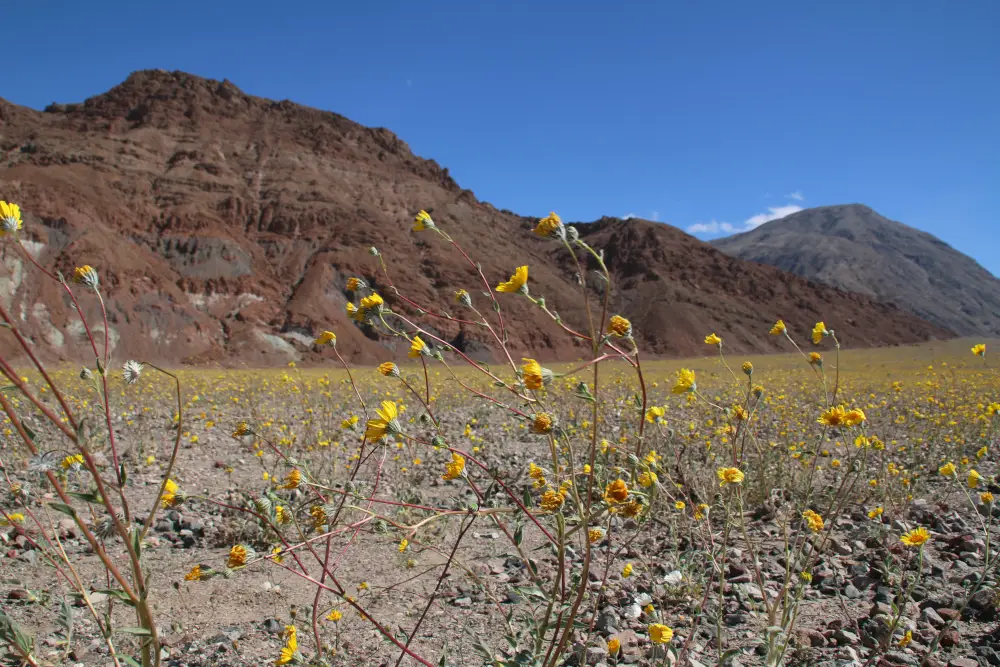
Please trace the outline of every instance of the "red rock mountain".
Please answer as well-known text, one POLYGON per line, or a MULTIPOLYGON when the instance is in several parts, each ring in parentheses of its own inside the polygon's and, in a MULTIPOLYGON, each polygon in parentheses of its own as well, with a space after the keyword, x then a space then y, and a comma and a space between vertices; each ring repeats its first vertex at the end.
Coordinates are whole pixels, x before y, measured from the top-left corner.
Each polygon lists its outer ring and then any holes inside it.
MULTIPOLYGON (((136 72, 114 89, 78 104, 56 104, 41 113, 0 99, 0 199, 19 203, 25 213, 25 245, 40 262, 69 274, 75 265, 90 264, 100 272, 117 360, 136 356, 172 363, 233 363, 257 365, 318 358, 308 342, 323 328, 337 332, 339 351, 356 362, 373 362, 405 353, 347 319, 345 280, 354 275, 365 277, 398 307, 368 250, 372 245, 381 250, 395 283, 420 304, 458 314, 452 291, 465 287, 485 312, 490 311, 474 269, 437 235, 409 231, 413 214, 423 207, 478 261, 491 284, 506 278, 520 264, 530 265, 530 289, 573 326, 583 327, 584 316, 574 269, 559 248, 529 233, 535 220, 497 209, 459 186, 438 163, 415 156, 404 142, 386 129, 364 127, 334 113, 248 96, 231 83, 158 70, 136 72)), ((584 238, 605 252, 616 279, 612 308, 632 318, 643 348, 651 355, 704 353, 703 335, 716 330, 735 350, 772 350, 766 331, 779 316, 800 331, 825 318, 849 346, 903 343, 948 336, 949 332, 888 306, 724 254, 673 227, 648 221, 604 219, 577 227, 584 238)), ((58 286, 38 274, 8 239, 2 243, 1 301, 46 356, 86 361, 82 328, 58 286)), ((513 349, 548 358, 574 358, 582 354, 545 315, 521 298, 502 294, 513 349)), ((443 338, 475 354, 482 350, 483 331, 431 320, 443 338)), ((100 330, 96 299, 83 292, 81 302, 100 330)))

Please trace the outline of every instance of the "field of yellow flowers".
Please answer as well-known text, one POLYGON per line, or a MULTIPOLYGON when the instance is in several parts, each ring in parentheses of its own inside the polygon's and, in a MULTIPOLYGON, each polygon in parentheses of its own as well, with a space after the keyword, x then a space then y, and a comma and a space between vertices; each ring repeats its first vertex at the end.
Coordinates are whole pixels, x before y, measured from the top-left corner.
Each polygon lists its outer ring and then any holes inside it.
MULTIPOLYGON (((409 361, 356 369, 336 349, 336 331, 323 331, 313 343, 332 352, 332 367, 236 371, 165 369, 139 359, 112 364, 109 341, 89 335, 95 360, 80 368, 47 369, 0 303, 0 323, 23 348, 21 363, 1 357, 0 538, 3 542, 0 643, 14 665, 425 665, 429 666, 698 665, 951 665, 1000 664, 995 493, 1000 427, 1000 376, 990 363, 995 341, 952 341, 882 350, 841 350, 834 322, 776 323, 759 333, 785 341, 788 354, 741 359, 728 353, 724 337, 705 331, 705 358, 666 362, 643 359, 626 315, 610 310, 608 292, 580 287, 590 314, 585 332, 567 327, 530 288, 529 267, 453 294, 454 316, 408 300, 373 247, 372 258, 393 298, 389 301, 359 276, 345 284, 351 318, 373 335, 405 341, 409 361), (503 303, 526 298, 592 349, 578 364, 547 365, 508 350, 503 303), (453 319, 483 328, 495 339, 495 364, 474 361, 439 338, 421 317, 453 319)), ((610 281, 603 258, 552 213, 534 231, 554 243, 610 281)), ((72 303, 101 296, 99 270, 82 265, 69 280, 34 266, 59 283, 72 303)), ((19 246, 20 211, 0 201, 0 230, 19 246)), ((478 266, 422 211, 412 230, 432 235, 478 266)))
MULTIPOLYGON (((681 362, 652 362, 645 371, 648 399, 644 453, 636 462, 633 421, 641 391, 625 364, 605 366, 611 399, 598 418, 608 425, 597 451, 611 495, 621 492, 617 508, 589 527, 593 564, 570 647, 584 664, 658 663, 654 633, 669 627, 672 664, 764 663, 771 633, 785 651, 778 664, 842 664, 877 651, 892 664, 917 664, 928 650, 943 665, 952 656, 993 655, 989 623, 995 619, 993 547, 988 546, 999 404, 1000 381, 962 341, 922 346, 841 353, 838 394, 866 416, 861 428, 820 423, 835 377, 794 353, 724 363, 720 356, 682 362, 695 377, 697 393, 673 391, 685 377, 681 362), (910 548, 899 538, 927 529, 929 541, 910 548), (734 446, 748 463, 729 477, 734 446)), ((301 658, 317 633, 329 664, 379 664, 400 652, 372 623, 378 623, 419 655, 446 655, 449 664, 484 664, 482 651, 511 656, 514 642, 532 639, 518 616, 537 614, 547 592, 539 589, 564 559, 571 577, 583 557, 575 539, 558 554, 540 531, 526 531, 516 503, 499 488, 501 483, 550 530, 574 531, 570 517, 553 523, 575 478, 551 467, 550 442, 529 421, 513 422, 490 401, 470 402, 463 384, 489 395, 491 387, 466 371, 453 378, 430 371, 431 399, 425 409, 421 366, 382 369, 329 369, 238 371, 181 370, 184 421, 171 486, 183 502, 167 502, 146 540, 164 651, 188 664, 259 664, 279 660, 291 641, 301 658), (358 445, 366 423, 362 400, 376 422, 382 401, 395 402, 397 429, 431 444, 399 438, 371 453, 358 445), (316 596, 316 583, 301 575, 318 559, 328 563, 344 593, 316 596), (449 448, 433 444, 433 432, 453 433, 453 446, 471 454, 460 471, 449 448), (327 533, 327 515, 342 507, 342 528, 328 544, 315 539, 327 533), (503 530, 526 533, 519 546, 505 539, 503 530), (422 618, 419 633, 406 634, 422 618)), ((16 494, 8 488, 4 611, 25 627, 51 628, 38 653, 61 653, 65 636, 56 622, 64 599, 79 617, 72 642, 64 646, 79 663, 99 665, 106 650, 95 622, 81 614, 81 598, 55 579, 16 494)), ((169 379, 143 374, 132 387, 121 383, 113 393, 119 447, 139 499, 152 501, 170 455, 177 408, 169 379)), ((34 512, 56 524, 59 548, 79 557, 77 572, 100 616, 110 601, 103 569, 70 520, 43 507, 52 494, 42 494, 34 512)), ((570 366, 547 369, 555 376, 545 387, 553 422, 572 436, 588 432, 591 417, 570 366)), ((94 386, 67 369, 54 374, 75 411, 84 415, 101 401, 94 386)), ((73 487, 80 463, 58 450, 55 469, 73 487)), ((4 468, 18 468, 9 418, 5 424, 4 468)))

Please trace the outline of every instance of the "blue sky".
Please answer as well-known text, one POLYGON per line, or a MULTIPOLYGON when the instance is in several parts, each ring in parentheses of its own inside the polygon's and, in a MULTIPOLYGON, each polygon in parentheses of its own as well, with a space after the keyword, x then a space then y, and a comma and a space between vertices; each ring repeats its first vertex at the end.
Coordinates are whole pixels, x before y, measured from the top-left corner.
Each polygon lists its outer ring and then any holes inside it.
POLYGON ((134 70, 157 67, 230 80, 249 93, 333 110, 364 124, 391 128, 422 156, 436 159, 480 198, 530 216, 554 210, 572 221, 633 214, 697 231, 702 238, 721 235, 801 207, 861 201, 887 216, 934 233, 1000 275, 1000 235, 995 231, 1000 200, 1000 39, 1000 1, 891 0, 678 2, 534 2, 482 0, 406 2, 273 2, 213 0, 160 2, 51 0, 10 3, 3 9, 8 45, 0 97, 33 107, 80 100, 110 88, 134 70))

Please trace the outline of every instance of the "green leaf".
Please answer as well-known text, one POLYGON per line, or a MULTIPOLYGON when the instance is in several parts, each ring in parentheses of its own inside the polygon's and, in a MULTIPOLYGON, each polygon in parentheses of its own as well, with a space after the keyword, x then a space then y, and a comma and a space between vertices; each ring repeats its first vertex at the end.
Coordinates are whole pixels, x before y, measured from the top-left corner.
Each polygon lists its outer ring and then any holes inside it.
POLYGON ((147 628, 137 627, 122 627, 118 628, 115 628, 114 632, 118 632, 125 633, 140 636, 150 636, 151 632, 147 628))
POLYGON ((0 388, 0 393, 5 393, 18 391, 18 387, 15 385, 7 385, 0 388))
POLYGON ((51 508, 72 518, 75 518, 77 514, 75 509, 67 504, 61 503, 50 503, 49 505, 51 508))
POLYGON ((36 442, 37 436, 34 431, 27 426, 26 424, 22 423, 22 427, 29 438, 32 442, 36 442))
POLYGON ((117 599, 129 606, 135 606, 131 599, 129 597, 123 590, 117 589, 102 589, 93 591, 93 593, 100 593, 117 599))
POLYGON ((103 502, 101 497, 95 490, 87 493, 68 491, 67 495, 92 504, 100 504, 103 502))
POLYGON ((128 656, 120 656, 127 664, 128 664, 134 667, 142 667, 142 665, 134 659, 128 656))

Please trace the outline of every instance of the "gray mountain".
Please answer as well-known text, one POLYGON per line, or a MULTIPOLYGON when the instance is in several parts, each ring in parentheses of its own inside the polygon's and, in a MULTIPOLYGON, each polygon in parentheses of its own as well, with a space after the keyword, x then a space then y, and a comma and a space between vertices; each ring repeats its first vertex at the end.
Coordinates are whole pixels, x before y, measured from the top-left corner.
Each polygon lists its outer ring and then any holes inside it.
POLYGON ((713 245, 731 256, 777 267, 783 270, 848 291, 866 294, 910 312, 960 335, 1000 335, 1000 281, 975 261, 932 235, 886 218, 865 205, 851 204, 807 209, 765 224, 751 231, 712 241, 713 245))

